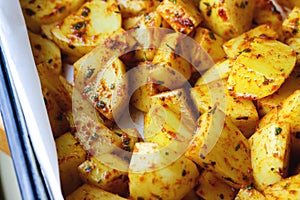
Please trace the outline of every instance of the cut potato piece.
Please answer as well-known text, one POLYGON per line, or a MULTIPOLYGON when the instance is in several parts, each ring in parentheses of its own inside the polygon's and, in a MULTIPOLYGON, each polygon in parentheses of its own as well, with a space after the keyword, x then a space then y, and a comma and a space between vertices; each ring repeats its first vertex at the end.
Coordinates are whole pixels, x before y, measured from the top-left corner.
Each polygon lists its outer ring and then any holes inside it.
POLYGON ((279 105, 282 102, 288 97, 295 91, 300 88, 300 68, 296 66, 290 75, 283 84, 276 92, 271 95, 258 100, 257 99, 257 103, 259 110, 259 112, 260 116, 264 116, 267 113, 272 109, 279 105))
POLYGON ((225 183, 215 177, 212 172, 208 171, 204 171, 199 178, 199 185, 196 191, 196 194, 202 198, 206 200, 217 200, 221 199, 228 200, 232 200, 235 196, 237 191, 225 183))
POLYGON ((130 163, 129 178, 130 197, 134 199, 157 199, 176 200, 180 200, 189 193, 189 192, 196 184, 199 174, 197 167, 193 162, 183 156, 182 156, 175 160, 167 151, 159 150, 159 147, 153 143, 137 143, 130 163), (168 160, 173 160, 173 161, 165 165, 159 165, 168 160))
POLYGON ((243 51, 251 46, 251 40, 252 42, 254 38, 263 38, 276 39, 278 38, 278 34, 271 27, 267 25, 261 25, 244 33, 236 37, 235 37, 228 41, 224 43, 223 48, 228 57, 232 57, 230 58, 235 58, 243 52, 243 51))
POLYGON ((86 153, 72 134, 68 132, 62 135, 58 138, 55 140, 58 158, 59 167, 61 184, 62 186, 63 195, 66 196, 68 195, 81 185, 82 182, 79 176, 77 169, 80 164, 86 159, 86 153))
POLYGON ((279 1, 275 1, 277 2, 281 5, 287 7, 291 9, 293 9, 295 6, 300 7, 300 2, 297 0, 281 0, 279 1))
POLYGON ((205 84, 223 79, 227 79, 229 75, 235 59, 229 58, 228 59, 221 61, 218 62, 209 69, 196 81, 195 86, 195 87, 200 85, 205 84))
POLYGON ((58 74, 60 74, 62 69, 62 63, 60 50, 55 43, 37 34, 31 33, 33 32, 28 32, 29 37, 32 51, 34 58, 36 66, 37 65, 41 63, 45 63, 49 68, 58 74))
POLYGON ((299 66, 300 62, 300 38, 296 38, 292 37, 293 38, 290 38, 285 41, 287 45, 288 44, 296 53, 296 61, 299 66))
POLYGON ((217 108, 214 108, 208 112, 203 114, 199 119, 198 125, 194 139, 185 154, 186 157, 192 160, 202 167, 212 171, 215 176, 234 188, 239 188, 243 185, 249 185, 252 181, 252 171, 250 153, 250 148, 247 140, 244 136, 225 114, 217 108))
POLYGON ((216 34, 215 34, 211 31, 205 28, 199 27, 195 30, 195 32, 193 38, 196 42, 198 42, 200 45, 208 54, 212 58, 214 62, 217 62, 226 57, 226 55, 222 47, 222 46, 225 41, 225 40, 216 34))
POLYGON ((48 24, 59 21, 66 17, 67 15, 76 10, 84 3, 84 0, 55 0, 51 1, 37 0, 31 1, 33 0, 21 0, 20 2, 22 9, 28 28, 35 32, 39 32, 40 25, 44 24, 48 24))
POLYGON ((267 200, 272 200, 285 199, 292 200, 296 199, 300 199, 300 175, 297 175, 290 177, 283 180, 269 187, 265 190, 264 191, 265 196, 267 200))
POLYGON ((106 191, 94 186, 88 184, 84 184, 71 194, 65 198, 67 199, 65 200, 84 200, 82 199, 89 200, 97 199, 106 200, 126 200, 126 199, 119 196, 106 191))
POLYGON ((253 134, 249 140, 249 142, 251 149, 251 158, 253 171, 254 183, 257 189, 262 190, 266 189, 266 187, 279 181, 287 175, 287 171, 289 167, 290 136, 290 128, 289 124, 285 123, 273 123, 264 127, 253 134))
POLYGON ((298 7, 294 7, 292 11, 291 11, 287 17, 283 22, 282 27, 283 32, 286 38, 297 37, 295 38, 300 38, 300 8, 298 7))
POLYGON ((110 3, 103 1, 94 0, 85 3, 78 11, 72 14, 67 17, 61 22, 56 25, 51 31, 53 36, 53 39, 62 50, 64 52, 73 56, 80 57, 92 50, 96 45, 102 42, 111 34, 121 28, 121 15, 116 3, 110 3))
POLYGON ((147 0, 143 1, 137 0, 116 0, 117 3, 123 18, 126 18, 136 16, 143 14, 149 13, 150 12, 155 11, 156 7, 159 5, 160 1, 158 0, 147 0))
POLYGON ((198 10, 195 6, 192 1, 188 0, 163 0, 157 8, 158 13, 163 17, 176 32, 184 33, 185 34, 189 34, 193 29, 199 25, 203 18, 198 10))
POLYGON ((235 198, 235 200, 264 200, 266 199, 265 196, 254 188, 250 186, 246 186, 245 188, 241 188, 235 198))
POLYGON ((295 65, 296 55, 292 49, 286 45, 278 41, 274 40, 262 39, 256 38, 251 42, 250 47, 243 50, 237 58, 229 76, 227 87, 230 92, 233 96, 249 99, 260 99, 272 94, 279 89, 279 88, 292 71, 295 65))
MULTIPOLYGON (((81 164, 78 168, 79 174, 82 180, 86 183, 88 183, 96 186, 109 192, 123 196, 128 196, 128 181, 127 172, 125 172, 115 168, 115 166, 110 166, 101 162, 101 158, 98 159, 90 156, 89 160, 87 160, 81 164)), ((119 163, 117 164, 123 163, 124 166, 128 165, 127 162, 118 157, 114 155, 110 156, 112 163, 119 163)))
POLYGON ((190 90, 192 99, 197 108, 201 112, 199 113, 204 113, 208 111, 216 105, 218 105, 218 108, 222 110, 231 120, 247 138, 251 136, 255 131, 258 120, 258 114, 256 108, 251 100, 243 99, 238 99, 231 96, 226 88, 226 80, 219 80, 205 84, 199 85, 195 87, 190 90))
POLYGON ((199 8, 204 17, 204 24, 214 32, 222 37, 226 40, 237 36, 250 29, 251 28, 254 8, 255 1, 253 0, 248 1, 240 0, 230 1, 208 0, 202 0, 199 4, 199 8))
POLYGON ((158 49, 154 57, 150 71, 150 75, 151 79, 155 80, 155 83, 161 84, 166 87, 170 89, 176 89, 187 83, 187 81, 191 76, 192 69, 189 63, 184 59, 178 55, 181 50, 180 43, 182 40, 182 36, 176 33, 172 33, 165 36, 158 49))

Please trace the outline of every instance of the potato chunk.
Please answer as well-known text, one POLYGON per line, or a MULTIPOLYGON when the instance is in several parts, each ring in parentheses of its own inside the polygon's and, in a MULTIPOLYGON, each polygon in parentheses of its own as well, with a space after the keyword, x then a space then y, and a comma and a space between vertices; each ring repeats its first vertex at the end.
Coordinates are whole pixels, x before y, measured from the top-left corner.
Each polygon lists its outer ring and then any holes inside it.
POLYGON ((86 158, 86 153, 72 134, 68 132, 62 135, 58 138, 55 140, 58 157, 59 168, 60 172, 60 177, 62 188, 62 190, 65 197, 67 195, 74 191, 77 187, 81 185, 81 180, 78 173, 77 168, 86 158))
POLYGON ((214 32, 222 37, 226 40, 232 38, 241 34, 251 28, 254 6, 254 0, 244 1, 246 0, 233 0, 229 1, 209 0, 201 0, 199 7, 200 11, 203 13, 204 19, 204 24, 214 32))
POLYGON ((264 127, 253 134, 249 140, 250 145, 251 149, 251 158, 253 171, 254 183, 257 189, 264 190, 268 186, 277 182, 287 175, 287 171, 289 166, 290 136, 290 128, 289 124, 285 123, 273 123, 264 127))
POLYGON ((255 200, 264 200, 266 199, 263 194, 258 191, 254 188, 250 186, 246 186, 246 187, 240 189, 238 193, 235 198, 235 200, 250 200, 248 199, 255 200))
POLYGON ((53 36, 53 39, 64 52, 73 56, 80 57, 84 55, 90 51, 98 44, 106 38, 112 33, 116 31, 121 28, 121 15, 117 6, 117 4, 103 1, 92 0, 87 2, 76 12, 72 14, 67 17, 61 22, 56 25, 51 31, 53 36))
POLYGON ((183 156, 181 156, 176 159, 170 154, 167 149, 160 150, 157 144, 151 143, 137 143, 130 163, 129 174, 129 181, 130 197, 134 199, 156 199, 177 200, 181 200, 196 184, 199 174, 197 167, 193 162, 183 156))
POLYGON ((186 157, 191 159, 203 168, 211 170, 215 176, 234 188, 239 188, 243 185, 249 185, 252 181, 252 172, 250 153, 250 148, 247 140, 244 136, 225 114, 217 108, 214 108, 200 116, 194 139, 185 154, 186 157))
POLYGON ((202 20, 202 17, 200 13, 191 0, 163 0, 157 8, 158 13, 166 20, 175 31, 182 33, 189 34, 193 29, 199 25, 202 20))
POLYGON ((279 89, 279 88, 292 71, 295 65, 296 59, 296 54, 290 47, 278 41, 274 40, 262 39, 256 38, 250 45, 250 47, 243 50, 237 58, 229 76, 227 87, 230 92, 233 96, 249 99, 260 99, 272 94, 279 89))
POLYGON ((300 8, 298 7, 294 7, 293 10, 292 10, 284 21, 282 25, 283 32, 286 38, 294 37, 299 38, 300 36, 300 8))

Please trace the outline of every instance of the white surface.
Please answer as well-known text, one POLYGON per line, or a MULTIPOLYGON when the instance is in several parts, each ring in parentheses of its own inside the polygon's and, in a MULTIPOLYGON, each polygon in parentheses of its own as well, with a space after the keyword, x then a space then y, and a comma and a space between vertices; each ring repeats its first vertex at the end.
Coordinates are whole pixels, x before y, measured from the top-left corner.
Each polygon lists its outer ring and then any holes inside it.
POLYGON ((11 200, 11 199, 16 200, 20 200, 22 199, 21 196, 17 181, 16 175, 14 169, 12 159, 7 155, 0 151, 0 185, 2 194, 0 194, 0 196, 4 197, 4 199, 11 200))
POLYGON ((40 164, 46 179, 47 184, 51 186, 51 192, 54 196, 55 199, 63 199, 60 187, 59 174, 56 151, 55 145, 43 100, 39 81, 31 50, 26 28, 19 2, 18 0, 0 0, 0 17, 1 21, 0 26, 0 42, 9 65, 16 89, 22 106, 29 132, 29 135, 33 145, 38 161, 40 164))

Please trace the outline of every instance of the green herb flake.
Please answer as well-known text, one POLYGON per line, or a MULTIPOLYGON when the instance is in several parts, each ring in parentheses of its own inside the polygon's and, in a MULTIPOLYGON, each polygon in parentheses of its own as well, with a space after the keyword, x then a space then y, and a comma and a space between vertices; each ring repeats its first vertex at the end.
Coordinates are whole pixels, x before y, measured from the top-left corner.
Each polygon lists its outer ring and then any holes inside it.
POLYGON ((216 108, 218 107, 214 106, 208 113, 209 114, 215 114, 216 108))
POLYGON ((209 35, 210 39, 215 40, 216 40, 216 38, 213 32, 211 31, 210 30, 209 35))
POLYGON ((182 171, 182 177, 186 176, 187 173, 185 169, 182 171))
POLYGON ((247 190, 252 190, 254 188, 250 185, 249 185, 245 187, 247 190))
POLYGON ((242 1, 239 6, 239 8, 243 8, 241 9, 246 8, 246 3, 243 1, 242 1))
POLYGON ((282 132, 282 128, 278 127, 275 127, 275 134, 276 136, 280 134, 282 132))
POLYGON ((105 108, 106 105, 105 102, 101 101, 98 101, 96 104, 96 106, 99 108, 103 108, 101 109, 105 108))
POLYGON ((73 29, 78 30, 86 26, 86 24, 83 20, 83 22, 79 22, 73 25, 73 29))
POLYGON ((239 52, 239 54, 243 53, 247 53, 252 51, 251 50, 250 48, 245 48, 247 49, 243 49, 243 50, 239 52))
POLYGON ((204 2, 202 3, 208 7, 210 7, 210 3, 206 2, 204 2))
POLYGON ((115 87, 116 86, 112 83, 111 85, 110 83, 110 89, 114 89, 115 87))
POLYGON ((90 9, 88 7, 84 7, 82 13, 80 14, 84 17, 87 17, 90 12, 90 9))
POLYGON ((221 194, 219 195, 220 199, 224 199, 224 197, 225 199, 224 194, 221 194))
POLYGON ((235 151, 238 151, 240 148, 240 144, 239 144, 235 147, 235 151))
POLYGON ((91 166, 88 166, 85 168, 85 172, 90 173, 92 171, 92 167, 91 166))
POLYGON ((88 92, 92 91, 93 88, 90 86, 86 88, 85 88, 83 92, 85 94, 90 93, 88 92))
POLYGON ((177 0, 172 0, 173 5, 174 4, 177 4, 177 0))
POLYGON ((288 183, 287 183, 281 187, 284 189, 287 189, 290 185, 289 181, 288 183))
POLYGON ((84 78, 85 79, 86 79, 90 78, 93 74, 95 70, 95 68, 92 68, 88 69, 88 71, 84 78))

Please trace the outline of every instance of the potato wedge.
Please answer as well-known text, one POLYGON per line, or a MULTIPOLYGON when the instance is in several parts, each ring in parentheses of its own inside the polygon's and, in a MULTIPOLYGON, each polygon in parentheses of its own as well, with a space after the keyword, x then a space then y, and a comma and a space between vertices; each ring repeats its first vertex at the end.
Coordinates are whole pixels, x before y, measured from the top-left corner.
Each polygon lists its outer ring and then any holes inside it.
POLYGON ((211 82, 207 84, 198 85, 197 87, 191 88, 190 93, 193 101, 200 113, 204 113, 208 111, 216 105, 218 105, 218 108, 222 110, 239 130, 243 133, 245 137, 249 138, 255 131, 258 120, 258 114, 256 108, 251 100, 243 99, 237 99, 230 95, 228 90, 226 89, 226 85, 227 81, 223 79, 218 81, 211 82))
POLYGON ((240 0, 232 1, 205 0, 201 0, 199 7, 200 10, 203 14, 204 20, 204 24, 214 32, 222 37, 227 40, 231 38, 235 37, 250 29, 251 27, 255 2, 253 0, 249 1, 240 0), (222 24, 222 26, 219 25, 222 24))
POLYGON ((28 32, 29 37, 32 51, 34 58, 36 66, 37 65, 41 63, 45 63, 49 68, 58 74, 60 74, 62 70, 62 65, 61 54, 60 50, 55 43, 47 39, 42 37, 41 35, 35 34, 31 32, 28 32))
POLYGON ((136 0, 118 0, 116 1, 117 3, 123 18, 126 18, 140 15, 141 14, 145 14, 150 12, 155 11, 156 7, 159 5, 160 1, 158 0, 148 0, 144 1, 136 0))
POLYGON ((256 188, 261 191, 265 189, 270 185, 275 183, 279 181, 283 178, 287 176, 287 172, 289 167, 290 135, 290 125, 287 123, 272 123, 260 129, 253 134, 249 140, 249 142, 251 149, 251 157, 254 181, 256 188))
POLYGON ((183 156, 182 156, 166 165, 159 165, 166 161, 172 159, 168 153, 168 151, 160 150, 157 144, 151 143, 137 143, 130 163, 129 174, 129 183, 130 197, 134 199, 152 199, 181 200, 196 184, 199 174, 197 167, 193 162, 183 156), (140 162, 142 158, 143 162, 140 162))
POLYGON ((292 11, 288 14, 287 18, 283 21, 282 28, 284 34, 286 38, 289 38, 294 37, 299 38, 300 36, 300 8, 298 7, 294 7, 292 11))
POLYGON ((251 42, 250 47, 243 50, 237 58, 229 76, 227 87, 231 94, 236 97, 251 99, 260 99, 272 94, 279 89, 279 88, 292 71, 295 65, 296 59, 296 54, 290 47, 278 41, 274 40, 262 39, 256 38, 251 42))
POLYGON ((221 199, 228 200, 232 200, 235 196, 237 191, 225 183, 215 177, 212 172, 206 170, 200 175, 199 180, 199 185, 197 189, 196 190, 196 194, 202 198, 202 199, 209 200, 217 200, 221 199))
POLYGON ((282 180, 278 182, 264 190, 264 192, 266 199, 270 200, 287 199, 289 200, 298 199, 300 198, 300 174, 293 176, 282 180))
POLYGON ((241 188, 235 198, 235 200, 250 200, 248 199, 255 200, 264 200, 266 199, 265 196, 254 188, 250 186, 246 186, 246 187, 241 188))
POLYGON ((196 27, 200 24, 203 18, 198 10, 195 6, 192 1, 188 0, 163 0, 157 8, 157 12, 165 19, 174 30, 181 33, 188 34, 196 27))
POLYGON ((250 153, 250 148, 247 140, 244 136, 225 114, 217 108, 214 108, 200 116, 194 139, 185 154, 186 157, 192 160, 203 168, 211 170, 215 176, 229 185, 237 189, 244 185, 248 185, 253 181, 250 153))
POLYGON ((76 190, 73 193, 66 197, 66 200, 84 200, 82 199, 90 200, 94 199, 109 200, 126 200, 126 199, 119 196, 106 191, 94 186, 88 184, 84 184, 76 190))
POLYGON ((236 37, 235 37, 224 43, 223 48, 228 57, 235 58, 243 52, 243 51, 251 46, 250 43, 255 38, 263 38, 276 39, 278 38, 278 34, 271 27, 267 25, 260 25, 236 37))
POLYGON ((84 3, 84 0, 55 0, 51 1, 37 0, 33 1, 29 0, 21 0, 20 2, 21 6, 28 28, 37 33, 40 29, 40 25, 44 24, 48 24, 59 21, 66 17, 67 15, 76 10, 84 3))
POLYGON ((214 62, 217 62, 223 59, 227 56, 226 55, 222 47, 222 46, 225 41, 225 40, 216 34, 215 34, 211 31, 205 28, 199 27, 195 30, 194 36, 193 34, 193 39, 200 44, 201 47, 207 52, 209 56, 211 56, 214 62))
MULTIPOLYGON (((84 182, 84 183, 88 183, 98 187, 109 192, 123 196, 128 196, 128 181, 127 172, 120 170, 101 162, 101 158, 98 159, 94 157, 90 157, 90 158, 79 165, 78 170, 79 175, 84 182)), ((117 164, 124 163, 121 165, 128 165, 127 162, 123 160, 115 155, 111 155, 110 158, 113 163, 119 163, 117 164)))
POLYGON ((121 28, 121 15, 119 11, 118 7, 116 3, 111 3, 103 1, 92 0, 85 3, 79 10, 65 18, 62 22, 58 23, 51 31, 53 39, 62 50, 64 52, 73 56, 80 57, 84 55, 90 51, 98 44, 103 41, 111 34, 121 28))
POLYGON ((79 174, 77 170, 78 166, 86 159, 86 153, 75 138, 71 133, 67 132, 59 137, 55 140, 58 157, 59 168, 60 174, 60 178, 62 187, 63 195, 66 196, 73 192, 76 188, 80 186, 82 182, 79 176, 79 174))
POLYGON ((298 66, 300 63, 300 38, 296 38, 292 37, 293 38, 290 38, 285 41, 287 45, 288 44, 296 53, 296 62, 298 66))

